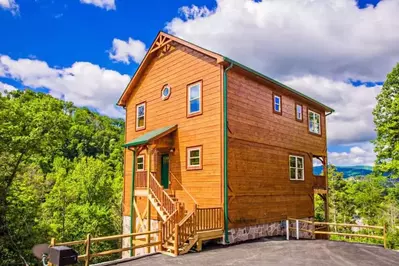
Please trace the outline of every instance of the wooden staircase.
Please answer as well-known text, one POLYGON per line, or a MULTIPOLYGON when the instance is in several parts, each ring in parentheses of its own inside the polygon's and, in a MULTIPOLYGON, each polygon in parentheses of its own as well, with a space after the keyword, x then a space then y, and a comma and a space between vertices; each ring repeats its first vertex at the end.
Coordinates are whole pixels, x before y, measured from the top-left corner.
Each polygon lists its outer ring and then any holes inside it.
POLYGON ((169 253, 175 256, 186 253, 198 242, 198 236, 196 233, 195 214, 196 216, 196 205, 193 212, 188 213, 184 206, 184 203, 179 202, 177 198, 170 191, 163 188, 156 179, 153 173, 150 173, 149 188, 148 198, 151 203, 163 221, 162 226, 162 246, 168 254, 169 253))

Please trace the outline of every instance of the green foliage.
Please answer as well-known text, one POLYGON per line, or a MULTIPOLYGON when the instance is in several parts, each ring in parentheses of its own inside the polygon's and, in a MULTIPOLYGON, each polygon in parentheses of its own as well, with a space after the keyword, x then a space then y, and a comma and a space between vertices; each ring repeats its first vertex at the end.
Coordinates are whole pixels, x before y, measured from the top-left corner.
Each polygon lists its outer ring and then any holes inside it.
MULTIPOLYGON (((25 263, 33 264, 38 262, 31 254, 32 245, 40 243, 49 243, 50 238, 54 237, 59 241, 67 241, 85 238, 87 233, 95 235, 109 235, 121 233, 121 207, 123 154, 124 124, 123 120, 102 116, 85 108, 77 108, 70 103, 59 100, 48 95, 27 90, 13 92, 0 95, 0 265, 21 265, 25 263)), ((107 243, 107 248, 117 247, 118 243, 107 243)))
POLYGON ((377 137, 375 141, 374 140, 376 155, 377 153, 376 170, 383 172, 388 172, 391 174, 391 178, 399 178, 399 62, 389 75, 388 73, 386 80, 383 85, 381 92, 377 97, 377 104, 373 112, 375 125, 376 125, 377 137))

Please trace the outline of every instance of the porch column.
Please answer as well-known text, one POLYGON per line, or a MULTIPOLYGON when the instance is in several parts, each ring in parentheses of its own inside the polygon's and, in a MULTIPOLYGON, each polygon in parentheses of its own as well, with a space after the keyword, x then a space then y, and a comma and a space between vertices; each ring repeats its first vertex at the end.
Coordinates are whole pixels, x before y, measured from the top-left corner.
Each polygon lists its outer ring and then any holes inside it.
MULTIPOLYGON (((134 210, 135 181, 135 163, 136 151, 135 147, 132 151, 132 166, 131 185, 131 190, 130 209, 130 232, 131 234, 135 232, 135 220, 136 222, 134 210)), ((132 247, 133 246, 134 238, 132 235, 130 238, 130 247, 132 247)), ((130 250, 130 256, 134 256, 135 252, 132 250, 130 250)))
MULTIPOLYGON (((149 199, 150 193, 150 183, 151 163, 152 149, 148 144, 147 147, 147 194, 147 231, 151 231, 151 203, 149 199)), ((147 244, 150 244, 151 239, 151 235, 147 234, 149 235, 146 235, 146 240, 147 244)), ((147 249, 147 253, 150 253, 151 246, 150 248, 148 245, 147 249)))

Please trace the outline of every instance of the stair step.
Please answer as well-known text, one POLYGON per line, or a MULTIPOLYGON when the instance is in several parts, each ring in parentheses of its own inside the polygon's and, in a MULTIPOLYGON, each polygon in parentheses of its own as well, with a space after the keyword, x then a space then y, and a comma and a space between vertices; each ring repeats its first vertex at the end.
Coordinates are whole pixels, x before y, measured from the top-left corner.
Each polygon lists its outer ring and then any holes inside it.
POLYGON ((168 250, 169 249, 170 250, 174 250, 174 246, 172 245, 164 244, 163 247, 168 250))

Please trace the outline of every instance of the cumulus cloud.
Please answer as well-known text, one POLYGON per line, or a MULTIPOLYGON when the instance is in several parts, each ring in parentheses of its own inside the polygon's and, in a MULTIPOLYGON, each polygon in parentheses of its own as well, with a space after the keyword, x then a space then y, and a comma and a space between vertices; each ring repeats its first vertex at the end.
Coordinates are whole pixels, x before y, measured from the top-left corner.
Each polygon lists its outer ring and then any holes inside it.
POLYGON ((139 64, 144 57, 147 51, 145 44, 142 41, 129 38, 127 42, 116 38, 113 40, 113 44, 109 55, 110 59, 128 64, 132 61, 139 64))
POLYGON ((116 10, 115 0, 80 0, 81 3, 86 4, 91 4, 104 9, 109 10, 116 10))
POLYGON ((44 61, 29 59, 13 59, 5 55, 0 55, 0 76, 11 78, 20 82, 24 85, 31 88, 44 88, 49 89, 49 93, 55 97, 74 102, 77 106, 87 106, 97 109, 100 113, 115 117, 119 117, 123 116, 123 112, 118 108, 115 105, 121 93, 128 83, 130 79, 128 75, 123 75, 115 71, 106 69, 89 62, 75 62, 71 67, 59 68, 51 67, 44 61))
POLYGON ((351 147, 349 152, 328 152, 329 163, 336 165, 344 166, 359 165, 368 165, 372 166, 376 158, 373 150, 374 146, 370 143, 364 143, 357 146, 351 147))
POLYGON ((5 83, 4 83, 0 81, 0 93, 4 93, 6 91, 10 92, 11 91, 16 90, 18 89, 13 86, 5 83))
POLYGON ((19 5, 14 1, 16 0, 0 0, 0 7, 6 10, 12 11, 10 12, 14 15, 15 15, 19 13, 19 5))
POLYGON ((368 87, 364 85, 359 86, 355 86, 348 82, 336 81, 320 76, 307 75, 299 78, 286 79, 284 83, 334 108, 336 112, 327 118, 327 131, 329 143, 334 145, 341 144, 351 144, 368 141, 375 138, 375 129, 372 112, 376 104, 376 97, 382 88, 379 85, 368 87))
POLYGON ((217 7, 213 10, 195 6, 181 8, 182 16, 175 18, 166 24, 166 28, 169 32, 190 41, 233 58, 275 78, 285 78, 289 76, 301 76, 311 74, 325 77, 335 80, 345 80, 350 79, 372 81, 382 81, 399 59, 399 21, 397 17, 399 10, 399 0, 386 0, 379 2, 375 8, 371 5, 363 9, 359 9, 355 0, 264 0, 260 2, 249 0, 217 0, 217 7))

